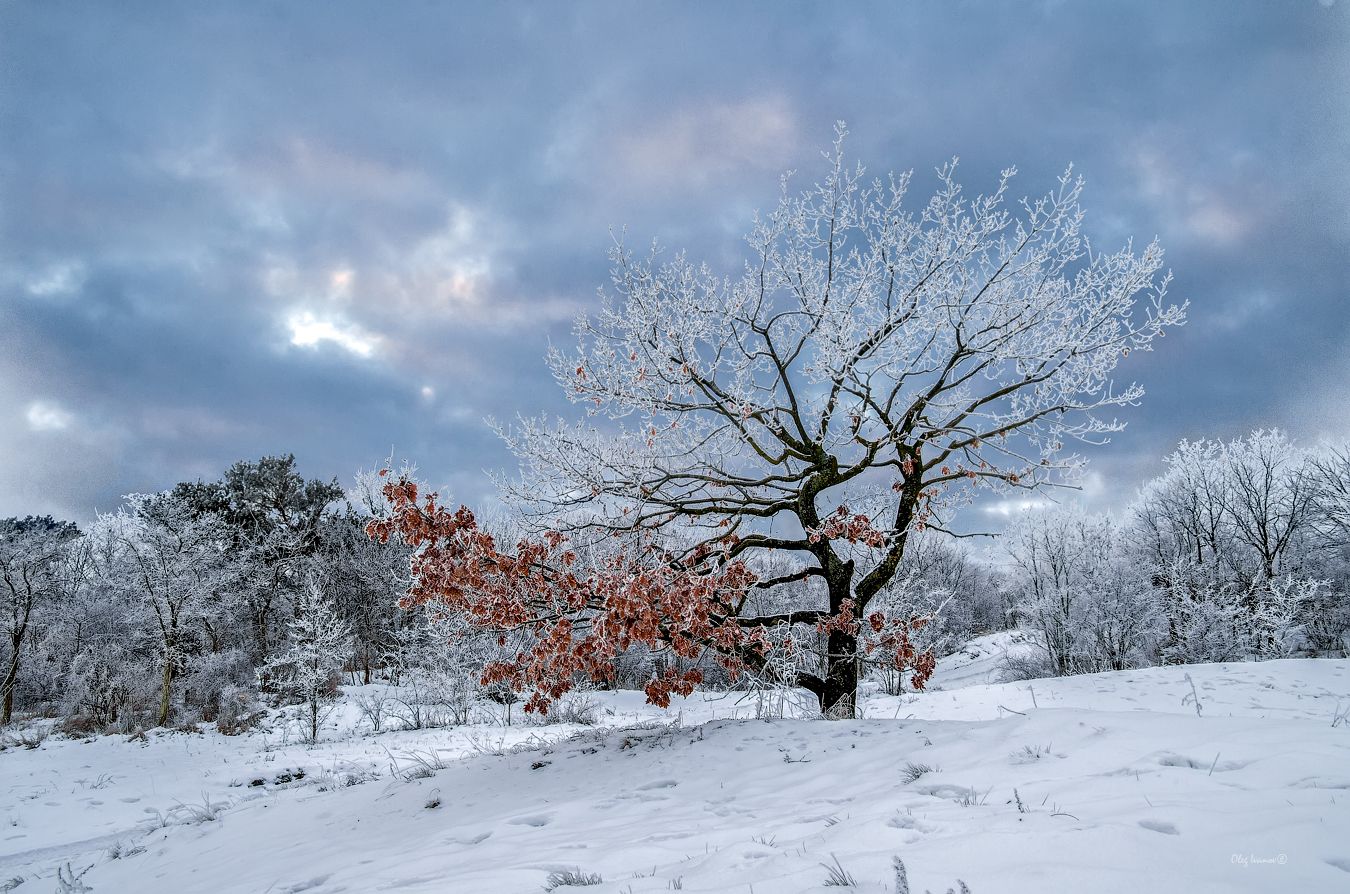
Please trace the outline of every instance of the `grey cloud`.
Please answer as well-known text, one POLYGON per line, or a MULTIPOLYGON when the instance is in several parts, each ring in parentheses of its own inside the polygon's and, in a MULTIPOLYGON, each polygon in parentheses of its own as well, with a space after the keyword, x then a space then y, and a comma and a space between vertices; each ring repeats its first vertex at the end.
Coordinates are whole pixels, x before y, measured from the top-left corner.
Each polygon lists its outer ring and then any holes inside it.
POLYGON ((615 3, 409 6, 384 4, 160 6, 5 4, 0 13, 0 369, 0 514, 44 510, 84 519, 125 491, 158 489, 264 452, 296 451, 309 475, 344 475, 397 449, 468 500, 490 496, 482 470, 509 463, 480 417, 569 410, 541 363, 547 341, 566 342, 571 318, 605 281, 610 227, 624 227, 635 244, 654 237, 733 270, 750 214, 773 201, 781 169, 809 176, 837 118, 850 122, 852 151, 875 171, 914 168, 920 192, 932 167, 957 153, 973 189, 1016 162, 1026 191, 1041 191, 1069 161, 1089 178, 1089 227, 1104 244, 1159 235, 1177 274, 1174 293, 1193 300, 1193 322, 1125 370, 1151 392, 1114 444, 1092 454, 1102 502, 1126 495, 1178 438, 1277 424, 1314 438, 1347 375, 1350 189, 1342 164, 1350 152, 1350 12, 1309 3, 1095 4, 739 4, 720 9, 615 3), (364 358, 331 339, 295 346, 288 322, 294 317, 375 345, 364 358), (36 400, 69 414, 66 427, 35 430, 26 417, 36 400))

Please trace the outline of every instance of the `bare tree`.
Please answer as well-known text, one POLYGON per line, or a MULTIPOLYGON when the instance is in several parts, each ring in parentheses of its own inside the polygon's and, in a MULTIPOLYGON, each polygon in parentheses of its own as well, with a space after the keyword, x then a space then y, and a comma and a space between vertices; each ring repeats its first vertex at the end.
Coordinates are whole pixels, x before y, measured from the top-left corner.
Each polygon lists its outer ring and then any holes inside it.
POLYGON ((1230 547, 1231 527, 1229 512, 1228 480, 1224 471, 1224 446, 1221 442, 1201 439, 1196 441, 1183 440, 1175 451, 1163 460, 1168 469, 1163 475, 1146 484, 1133 508, 1135 531, 1147 545, 1152 561, 1160 568, 1177 561, 1206 565, 1231 562, 1235 557, 1230 547))
POLYGON ((229 590, 227 575, 233 570, 227 549, 229 533, 219 516, 197 512, 187 501, 171 493, 127 496, 127 506, 106 521, 115 531, 123 551, 124 568, 118 580, 147 615, 160 658, 160 700, 156 723, 163 727, 169 720, 174 681, 192 650, 197 647, 200 615, 208 608, 213 598, 229 590))
POLYGON ((955 179, 955 161, 938 170, 938 191, 916 211, 905 206, 909 175, 871 181, 844 160, 842 127, 823 181, 795 195, 784 178, 780 203, 752 227, 743 271, 724 278, 680 255, 640 259, 620 243, 614 251, 613 292, 596 318, 579 320, 577 352, 551 351, 549 365, 571 399, 618 426, 568 425, 528 419, 502 434, 523 462, 522 478, 505 486, 540 528, 558 529, 574 539, 679 534, 688 545, 670 559, 676 562, 718 551, 727 562, 785 553, 793 566, 754 584, 760 590, 821 581, 821 600, 766 616, 730 609, 741 625, 822 624, 828 632, 825 668, 798 677, 830 714, 851 714, 858 676, 858 624, 871 601, 900 571, 909 537, 916 530, 952 531, 949 511, 976 488, 1032 489, 1066 480, 1082 463, 1066 443, 1100 443, 1123 425, 1107 414, 1143 397, 1139 385, 1116 388, 1111 377, 1120 360, 1184 321, 1184 306, 1166 305, 1160 246, 1100 252, 1081 234, 1080 179, 1067 172, 1049 194, 1008 207, 1006 192, 1015 170, 1005 170, 990 193, 968 199, 955 179))
POLYGON ((1340 545, 1350 543, 1350 444, 1337 447, 1327 446, 1316 452, 1310 461, 1318 526, 1327 541, 1340 545))
POLYGON ((1228 443, 1224 451, 1224 473, 1228 485, 1224 490, 1224 507, 1231 518, 1235 537, 1252 553, 1258 564, 1258 573, 1268 581, 1281 572, 1283 561, 1297 541, 1313 524, 1317 489, 1307 467, 1307 455, 1278 430, 1257 430, 1245 438, 1228 443))
POLYGON ((79 534, 74 524, 51 519, 50 516, 0 519, 0 609, 3 613, 8 654, 0 690, 3 700, 0 710, 0 726, 12 720, 15 688, 18 682, 23 646, 33 620, 34 612, 43 602, 55 598, 61 591, 61 564, 67 544, 79 534))

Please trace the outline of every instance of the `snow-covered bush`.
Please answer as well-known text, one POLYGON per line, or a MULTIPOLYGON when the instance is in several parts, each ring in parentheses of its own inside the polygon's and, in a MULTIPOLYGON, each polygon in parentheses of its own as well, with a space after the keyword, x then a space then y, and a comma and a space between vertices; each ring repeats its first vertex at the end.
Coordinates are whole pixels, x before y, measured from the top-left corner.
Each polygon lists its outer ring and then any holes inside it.
POLYGON ((460 620, 452 616, 432 616, 395 633, 396 648, 385 657, 398 682, 396 693, 392 695, 386 713, 406 729, 468 724, 472 721, 475 708, 486 695, 481 679, 486 665, 497 648, 480 634, 469 631, 460 620))
POLYGON ((273 690, 299 700, 302 706, 306 732, 310 742, 317 741, 319 728, 337 694, 341 671, 351 652, 351 635, 347 624, 336 613, 314 583, 304 590, 297 606, 298 616, 289 624, 290 646, 286 651, 270 659, 258 672, 260 683, 265 690, 273 690))
POLYGON ((118 644, 106 643, 77 654, 68 674, 65 695, 66 730, 71 731, 94 732, 124 732, 154 725, 158 708, 159 694, 158 675, 151 660, 136 656, 134 652, 118 644))
POLYGON ((238 700, 254 682, 256 671, 249 655, 243 648, 233 648, 220 651, 196 655, 187 662, 181 681, 182 703, 189 717, 213 723, 223 714, 235 709, 228 704, 232 699, 238 700))

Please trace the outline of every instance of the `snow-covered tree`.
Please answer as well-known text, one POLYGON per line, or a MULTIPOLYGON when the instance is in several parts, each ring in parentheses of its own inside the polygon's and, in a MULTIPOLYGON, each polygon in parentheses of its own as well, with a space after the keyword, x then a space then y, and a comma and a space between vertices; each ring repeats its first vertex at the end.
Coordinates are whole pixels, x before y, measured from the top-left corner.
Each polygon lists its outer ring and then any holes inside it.
POLYGON ((1315 495, 1314 500, 1321 529, 1327 540, 1338 545, 1350 544, 1350 445, 1326 445, 1315 453, 1312 459, 1315 495))
POLYGON ((395 635, 405 620, 397 602, 407 589, 408 555, 402 544, 380 543, 366 536, 363 527, 367 519, 349 506, 344 512, 329 512, 318 529, 320 540, 308 564, 308 576, 319 583, 339 614, 350 626, 354 643, 354 671, 360 672, 363 683, 369 684, 375 671, 393 646, 395 635))
POLYGON ((1282 654, 1306 637, 1315 650, 1338 650, 1350 616, 1345 610, 1344 586, 1332 583, 1337 558, 1350 543, 1336 524, 1335 450, 1304 451, 1279 430, 1258 430, 1232 441, 1185 441, 1165 460, 1168 471, 1145 487, 1132 510, 1132 532, 1142 558, 1151 563, 1169 625, 1169 642, 1164 649, 1170 660, 1205 660, 1282 654), (1241 618, 1227 618, 1233 604, 1244 612, 1241 618))
POLYGON ((1058 675, 1124 669, 1149 662, 1160 634, 1160 614, 1151 593, 1148 569, 1129 561, 1123 553, 1119 529, 1109 516, 1088 514, 1072 507, 1030 511, 1012 524, 1000 543, 1012 569, 1011 583, 1021 598, 1017 609, 1023 623, 1035 630, 1051 672, 1058 675))
POLYGON ((1230 442, 1224 449, 1225 507, 1231 520, 1234 536, 1253 558, 1256 572, 1269 581, 1288 569, 1287 560, 1300 544, 1300 539, 1310 533, 1315 518, 1316 480, 1310 469, 1308 455, 1278 429, 1255 431, 1245 438, 1230 442))
POLYGON ((269 659, 259 672, 261 681, 266 688, 272 688, 298 699, 302 703, 309 741, 317 741, 319 727, 336 692, 336 678, 351 655, 352 641, 349 627, 333 608, 316 583, 311 582, 302 592, 296 607, 297 615, 288 626, 290 645, 284 652, 269 659))
POLYGON ((15 689, 18 683, 24 646, 34 619, 34 610, 40 610, 44 603, 57 599, 63 590, 62 564, 69 543, 79 535, 74 524, 55 520, 49 516, 30 517, 0 519, 0 622, 4 623, 5 647, 4 675, 0 682, 0 725, 8 724, 12 719, 15 689))
POLYGON ((175 682, 190 658, 199 648, 206 629, 201 621, 220 608, 223 596, 231 591, 231 583, 239 570, 228 551, 229 533, 222 519, 214 513, 201 513, 177 494, 129 495, 125 506, 106 520, 122 548, 118 582, 140 609, 146 622, 143 626, 159 655, 160 696, 156 722, 160 727, 169 723, 175 682))
MULTIPOLYGON (((397 516, 373 528, 382 537, 401 535, 416 548, 412 599, 443 601, 485 626, 527 627, 538 634, 536 646, 503 672, 549 696, 565 690, 573 673, 589 671, 636 641, 692 655, 709 646, 734 663, 754 662, 767 644, 762 630, 782 624, 814 627, 826 637, 825 667, 797 678, 832 716, 852 714, 858 677, 860 624, 874 624, 869 604, 901 571, 913 532, 949 530, 952 510, 976 488, 1025 491, 1063 480, 1081 466, 1068 444, 1099 442, 1122 425, 1109 414, 1142 398, 1142 388, 1113 383, 1118 362, 1184 321, 1184 308, 1168 304, 1159 246, 1101 252, 1082 235, 1081 180, 1067 172, 1047 195, 1008 205, 1009 168, 989 193, 969 198, 957 182, 955 162, 940 169, 936 194, 913 209, 907 202, 909 175, 871 180, 844 159, 841 134, 820 182, 797 194, 785 182, 778 206, 755 221, 742 269, 724 277, 680 254, 639 257, 621 244, 614 251, 613 289, 597 317, 578 322, 579 349, 551 352, 548 362, 569 398, 615 425, 526 420, 502 434, 524 464, 522 478, 506 488, 539 535, 509 551, 483 539, 467 509, 449 513, 403 478, 392 482, 397 516), (747 614, 747 591, 789 586, 815 580, 810 601, 768 616, 747 614), (567 561, 583 544, 612 539, 624 544, 627 558, 604 574, 578 577, 567 561), (791 559, 791 571, 763 578, 752 570, 774 553, 791 559)), ((657 699, 692 686, 697 677, 683 675, 648 690, 657 699)))
POLYGON ((216 517, 228 527, 231 554, 248 574, 238 580, 237 590, 246 602, 253 635, 253 658, 259 662, 273 651, 276 617, 304 586, 307 562, 323 543, 320 528, 332 504, 344 495, 336 480, 305 479, 296 468, 295 456, 289 454, 235 462, 218 481, 181 482, 172 492, 200 514, 216 517))

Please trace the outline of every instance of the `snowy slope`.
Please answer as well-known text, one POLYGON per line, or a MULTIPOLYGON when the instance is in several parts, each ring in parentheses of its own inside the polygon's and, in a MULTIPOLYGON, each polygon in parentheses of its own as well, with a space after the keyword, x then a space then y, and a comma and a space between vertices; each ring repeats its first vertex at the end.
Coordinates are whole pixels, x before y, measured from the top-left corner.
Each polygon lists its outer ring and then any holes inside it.
POLYGON ((574 869, 604 878, 586 892, 821 892, 833 859, 856 879, 858 891, 892 891, 891 855, 904 857, 914 889, 945 891, 960 876, 976 894, 1072 891, 1350 891, 1350 724, 1331 725, 1337 710, 1350 708, 1350 661, 1297 661, 1152 669, 1030 683, 955 685, 978 659, 944 665, 943 690, 918 696, 869 698, 864 721, 725 720, 754 706, 696 696, 666 714, 641 706, 631 693, 607 694, 615 724, 649 719, 644 728, 590 730, 551 745, 541 741, 576 731, 559 727, 407 732, 265 751, 257 737, 167 736, 139 745, 108 739, 87 743, 49 740, 39 750, 0 753, 0 794, 7 823, 0 835, 0 879, 24 876, 23 890, 54 891, 56 865, 68 859, 94 892, 540 892, 550 872, 574 869), (202 798, 232 803, 214 819, 140 831, 146 810, 202 798), (448 766, 426 779, 390 775, 390 759, 439 749, 448 766), (115 839, 145 851, 111 860, 105 849, 115 839), (279 781, 283 770, 306 767, 304 780, 279 781), (1195 713, 1188 673, 1200 698, 1202 716, 1195 713))

